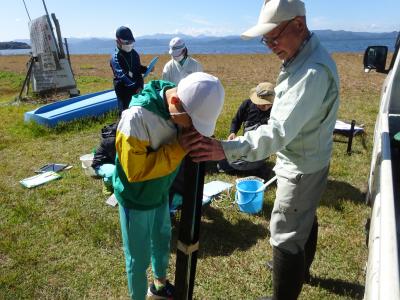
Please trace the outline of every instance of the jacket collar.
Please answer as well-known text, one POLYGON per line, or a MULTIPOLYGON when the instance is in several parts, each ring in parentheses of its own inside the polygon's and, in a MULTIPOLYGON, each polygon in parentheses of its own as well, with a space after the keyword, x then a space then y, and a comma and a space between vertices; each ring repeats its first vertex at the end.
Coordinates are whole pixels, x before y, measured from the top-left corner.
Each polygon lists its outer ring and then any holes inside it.
POLYGON ((316 48, 319 44, 319 41, 317 37, 311 32, 309 36, 303 42, 294 56, 290 59, 282 64, 281 69, 282 71, 286 72, 291 73, 298 69, 311 54, 316 48))

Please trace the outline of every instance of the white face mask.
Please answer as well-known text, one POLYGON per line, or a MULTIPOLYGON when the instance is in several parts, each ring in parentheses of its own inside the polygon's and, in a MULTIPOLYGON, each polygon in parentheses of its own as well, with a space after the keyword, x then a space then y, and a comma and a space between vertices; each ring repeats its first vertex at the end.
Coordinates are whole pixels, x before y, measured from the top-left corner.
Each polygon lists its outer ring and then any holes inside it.
POLYGON ((175 61, 180 62, 184 59, 185 56, 182 54, 183 55, 175 56, 172 57, 175 61))
POLYGON ((121 45, 121 50, 125 51, 123 52, 128 52, 132 51, 134 45, 133 43, 131 44, 125 45, 121 45))

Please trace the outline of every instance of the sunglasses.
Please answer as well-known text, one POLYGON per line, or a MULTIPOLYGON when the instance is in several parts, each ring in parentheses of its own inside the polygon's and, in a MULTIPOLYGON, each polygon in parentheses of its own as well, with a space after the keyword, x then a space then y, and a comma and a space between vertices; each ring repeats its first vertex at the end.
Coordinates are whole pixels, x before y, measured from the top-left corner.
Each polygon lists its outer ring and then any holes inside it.
POLYGON ((183 45, 178 45, 180 46, 175 46, 171 47, 171 50, 176 50, 183 49, 187 46, 183 45))
POLYGON ((135 41, 133 40, 127 40, 119 39, 118 37, 118 42, 123 45, 129 45, 133 43, 135 41))
POLYGON ((273 38, 269 38, 264 36, 261 38, 260 42, 266 46, 274 46, 278 45, 279 42, 278 41, 282 34, 286 29, 288 26, 294 19, 291 19, 281 30, 278 35, 273 38))

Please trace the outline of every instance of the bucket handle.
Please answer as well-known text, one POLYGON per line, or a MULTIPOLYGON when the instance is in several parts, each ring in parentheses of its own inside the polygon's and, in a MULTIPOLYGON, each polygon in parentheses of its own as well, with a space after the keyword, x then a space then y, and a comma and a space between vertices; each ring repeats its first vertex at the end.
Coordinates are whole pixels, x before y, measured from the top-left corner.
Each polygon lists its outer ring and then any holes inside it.
MULTIPOLYGON (((253 192, 254 194, 252 198, 246 202, 242 202, 239 204, 244 205, 245 205, 249 203, 254 200, 258 193, 259 193, 265 190, 265 188, 272 184, 277 178, 275 175, 274 177, 269 180, 269 181, 264 184, 254 192, 253 192)), ((235 201, 238 202, 237 196, 237 192, 236 190, 235 197, 235 201)))
POLYGON ((245 205, 253 201, 257 195, 259 193, 254 193, 253 197, 249 200, 245 202, 240 202, 239 204, 237 196, 237 192, 236 190, 235 196, 235 200, 238 204, 243 205, 245 205))

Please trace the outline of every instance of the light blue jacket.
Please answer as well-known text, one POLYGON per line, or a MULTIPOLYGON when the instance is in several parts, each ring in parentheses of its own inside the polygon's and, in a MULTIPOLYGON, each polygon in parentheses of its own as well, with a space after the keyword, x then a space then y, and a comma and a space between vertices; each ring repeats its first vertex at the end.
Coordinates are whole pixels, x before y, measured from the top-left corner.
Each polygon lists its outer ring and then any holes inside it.
POLYGON ((329 164, 332 150, 333 138, 333 133, 339 102, 339 80, 335 63, 320 43, 317 37, 313 34, 297 56, 288 66, 283 68, 278 77, 275 92, 276 96, 273 105, 270 118, 267 125, 260 126, 257 130, 248 132, 243 136, 231 141, 223 141, 222 146, 229 163, 239 159, 249 161, 256 161, 277 153, 277 159, 275 169, 283 169, 290 172, 308 174, 316 172, 329 164))

